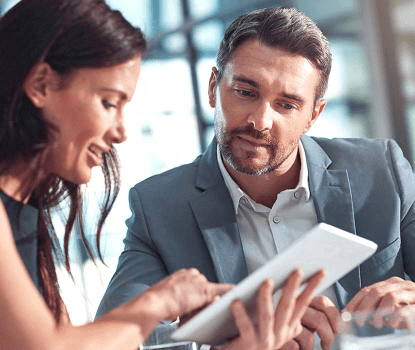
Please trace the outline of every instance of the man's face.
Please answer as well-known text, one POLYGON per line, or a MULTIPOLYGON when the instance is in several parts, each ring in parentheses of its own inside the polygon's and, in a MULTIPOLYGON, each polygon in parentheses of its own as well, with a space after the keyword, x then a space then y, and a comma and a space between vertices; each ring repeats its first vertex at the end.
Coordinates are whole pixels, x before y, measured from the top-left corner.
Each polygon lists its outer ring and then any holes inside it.
POLYGON ((245 174, 259 175, 290 167, 296 159, 299 141, 302 134, 308 131, 324 108, 326 101, 321 100, 314 104, 316 87, 319 83, 319 71, 305 57, 290 54, 283 50, 262 45, 257 40, 248 40, 236 50, 226 65, 221 79, 217 83, 217 71, 214 67, 209 84, 209 101, 211 106, 215 108, 215 131, 220 151, 225 162, 234 169, 245 174))

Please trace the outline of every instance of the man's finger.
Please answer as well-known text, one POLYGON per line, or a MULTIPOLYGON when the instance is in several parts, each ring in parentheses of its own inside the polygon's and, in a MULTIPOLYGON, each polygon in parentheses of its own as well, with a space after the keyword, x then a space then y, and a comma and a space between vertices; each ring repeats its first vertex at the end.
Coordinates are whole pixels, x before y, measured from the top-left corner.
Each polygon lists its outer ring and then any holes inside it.
POLYGON ((309 307, 306 312, 302 319, 302 324, 311 331, 315 331, 319 336, 321 340, 321 345, 323 350, 325 349, 329 349, 335 339, 335 333, 331 327, 330 323, 325 313, 317 310, 313 308, 309 307))
POLYGON ((281 347, 280 350, 301 350, 298 342, 294 340, 292 340, 288 342, 281 347))
POLYGON ((299 336, 296 337, 295 340, 299 345, 299 349, 304 350, 313 350, 314 348, 314 344, 315 340, 314 333, 313 331, 308 329, 304 326, 303 329, 299 336))
POLYGON ((339 333, 340 329, 341 315, 339 311, 332 301, 328 297, 322 296, 318 296, 314 298, 310 304, 310 308, 311 307, 319 311, 324 313, 334 333, 339 333))

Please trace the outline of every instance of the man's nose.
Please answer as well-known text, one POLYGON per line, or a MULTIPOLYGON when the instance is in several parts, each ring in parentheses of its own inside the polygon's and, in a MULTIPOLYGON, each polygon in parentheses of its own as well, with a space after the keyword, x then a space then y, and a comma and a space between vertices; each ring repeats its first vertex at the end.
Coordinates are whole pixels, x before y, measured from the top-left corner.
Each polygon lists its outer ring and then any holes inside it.
POLYGON ((252 124, 256 130, 261 131, 270 130, 272 127, 274 115, 276 113, 269 102, 262 102, 255 110, 251 112, 248 118, 248 123, 252 124))

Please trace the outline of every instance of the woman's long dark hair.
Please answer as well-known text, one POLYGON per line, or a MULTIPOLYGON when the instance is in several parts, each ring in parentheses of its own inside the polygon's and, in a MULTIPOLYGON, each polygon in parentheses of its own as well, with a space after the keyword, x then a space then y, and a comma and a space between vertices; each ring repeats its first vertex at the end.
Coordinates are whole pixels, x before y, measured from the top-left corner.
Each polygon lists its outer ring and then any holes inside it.
MULTIPOLYGON (((0 175, 6 175, 17 159, 24 159, 35 175, 28 190, 39 207, 38 236, 38 268, 44 297, 58 322, 62 311, 62 307, 54 261, 54 257, 59 256, 59 246, 51 218, 51 211, 64 200, 69 200, 70 207, 65 229, 64 242, 65 265, 70 273, 68 250, 69 237, 75 223, 79 223, 80 233, 88 254, 93 258, 92 251, 86 239, 82 223, 82 195, 80 186, 69 182, 51 174, 44 174, 41 170, 48 153, 49 146, 53 141, 54 127, 46 124, 40 112, 31 102, 23 90, 23 84, 31 68, 38 62, 46 62, 56 71, 64 75, 69 74, 78 68, 93 67, 97 68, 117 65, 141 55, 146 50, 146 43, 142 32, 128 23, 118 11, 111 10, 103 0, 21 0, 0 19, 0 175)), ((104 155, 102 169, 105 181, 105 189, 100 218, 98 222, 96 240, 98 256, 102 259, 99 244, 102 227, 119 191, 119 165, 116 151, 112 148, 110 152, 104 155)))

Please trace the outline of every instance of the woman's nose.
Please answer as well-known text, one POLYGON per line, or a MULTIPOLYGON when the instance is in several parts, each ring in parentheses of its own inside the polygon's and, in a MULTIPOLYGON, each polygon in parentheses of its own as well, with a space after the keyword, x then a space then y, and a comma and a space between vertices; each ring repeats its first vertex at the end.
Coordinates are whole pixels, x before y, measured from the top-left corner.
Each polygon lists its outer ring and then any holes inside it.
POLYGON ((117 120, 114 125, 110 130, 111 134, 111 141, 112 143, 116 143, 118 144, 124 142, 127 138, 127 134, 125 125, 124 120, 124 116, 120 116, 117 120))

